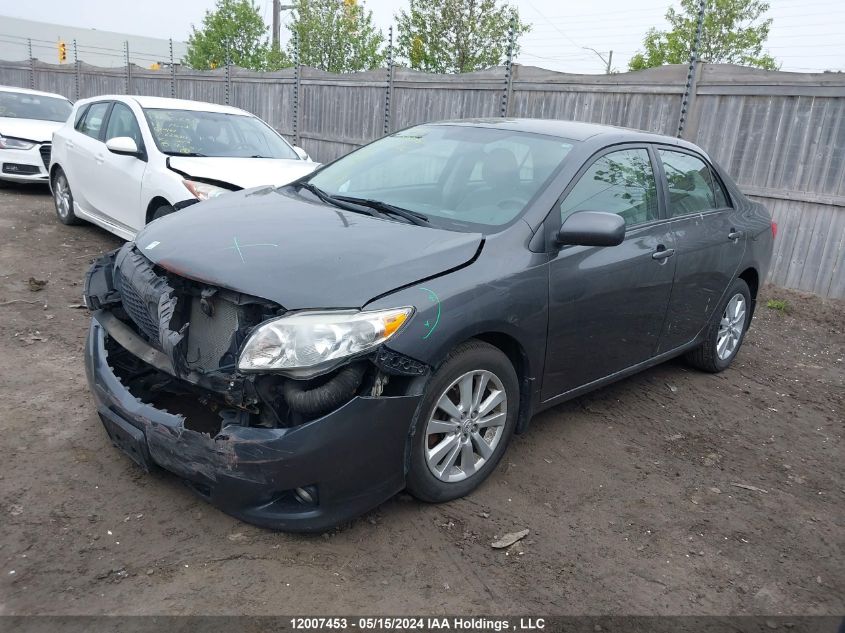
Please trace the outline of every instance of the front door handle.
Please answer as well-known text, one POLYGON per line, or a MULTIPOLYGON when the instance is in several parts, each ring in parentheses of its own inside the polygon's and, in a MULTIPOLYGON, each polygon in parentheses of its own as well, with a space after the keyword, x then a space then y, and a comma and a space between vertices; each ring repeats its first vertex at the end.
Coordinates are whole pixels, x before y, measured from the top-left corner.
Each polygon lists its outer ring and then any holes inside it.
POLYGON ((652 259, 657 260, 665 260, 675 254, 675 249, 666 249, 665 247, 659 246, 656 251, 652 255, 652 259))
POLYGON ((100 155, 96 155, 95 159, 97 163, 98 164, 103 164, 105 159, 104 155, 102 154, 98 154, 100 155))
POLYGON ((729 240, 737 240, 743 237, 744 236, 744 232, 731 228, 731 229, 728 235, 729 240))

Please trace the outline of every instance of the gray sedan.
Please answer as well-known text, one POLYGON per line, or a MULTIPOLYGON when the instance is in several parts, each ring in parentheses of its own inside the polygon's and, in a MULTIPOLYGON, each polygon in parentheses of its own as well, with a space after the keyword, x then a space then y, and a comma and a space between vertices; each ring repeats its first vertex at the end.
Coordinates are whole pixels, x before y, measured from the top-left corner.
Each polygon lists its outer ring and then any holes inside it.
POLYGON ((247 521, 285 530, 322 530, 372 508, 404 488, 426 502, 446 501, 470 493, 496 468, 513 434, 525 432, 534 413, 679 355, 708 373, 725 370, 736 357, 753 316, 758 289, 767 272, 776 228, 764 206, 749 200, 703 150, 686 141, 631 130, 563 121, 492 119, 425 124, 380 139, 287 186, 251 189, 204 202, 151 223, 133 242, 97 260, 86 281, 86 301, 93 314, 86 354, 89 380, 109 437, 144 468, 162 467, 181 477, 210 502, 247 521))

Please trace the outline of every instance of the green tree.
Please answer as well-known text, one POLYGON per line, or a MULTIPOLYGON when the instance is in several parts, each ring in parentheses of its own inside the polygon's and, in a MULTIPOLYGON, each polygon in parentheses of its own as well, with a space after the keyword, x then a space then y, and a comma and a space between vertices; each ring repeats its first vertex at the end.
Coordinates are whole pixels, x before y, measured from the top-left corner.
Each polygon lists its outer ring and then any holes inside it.
MULTIPOLYGON (((710 63, 730 63, 775 70, 780 66, 772 56, 763 52, 763 46, 768 37, 772 19, 761 19, 771 6, 763 0, 708 0, 699 50, 699 60, 710 63)), ((629 70, 640 70, 665 64, 680 64, 688 62, 696 35, 699 0, 681 0, 681 11, 669 7, 665 16, 671 28, 665 31, 653 28, 648 31, 643 42, 644 50, 635 54, 629 63, 629 70)))
POLYGON ((397 48, 399 57, 407 61, 411 68, 428 72, 451 73, 469 72, 502 64, 507 57, 508 37, 511 20, 515 21, 515 39, 514 56, 519 51, 518 39, 530 30, 530 25, 520 21, 517 8, 497 0, 411 0, 408 11, 402 10, 395 16, 398 26, 397 48))
MULTIPOLYGON (((292 35, 296 33, 299 43, 299 58, 301 64, 336 73, 365 70, 380 67, 386 58, 382 49, 384 35, 374 27, 371 12, 355 0, 295 0, 294 21, 287 27, 292 35)), ((294 42, 292 37, 288 45, 289 56, 293 55, 294 42)))
POLYGON ((188 49, 184 61, 194 69, 207 69, 220 67, 226 64, 227 60, 238 66, 254 70, 268 70, 290 65, 281 51, 271 51, 267 39, 268 27, 264 22, 257 6, 250 0, 218 0, 214 10, 206 11, 201 28, 192 27, 192 32, 188 40, 188 49))

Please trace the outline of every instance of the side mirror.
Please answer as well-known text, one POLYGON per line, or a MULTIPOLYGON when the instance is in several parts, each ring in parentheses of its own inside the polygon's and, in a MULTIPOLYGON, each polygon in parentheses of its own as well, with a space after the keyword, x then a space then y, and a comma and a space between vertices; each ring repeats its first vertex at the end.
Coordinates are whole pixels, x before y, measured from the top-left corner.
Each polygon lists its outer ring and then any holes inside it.
POLYGON ((301 159, 306 161, 310 161, 311 159, 310 157, 305 150, 298 146, 293 146, 293 148, 296 153, 299 157, 301 159))
POLYGON ((140 152, 135 141, 129 137, 115 137, 110 139, 106 143, 107 149, 113 153, 120 155, 125 155, 138 157, 140 156, 140 152))
POLYGON ((557 236, 557 243, 561 245, 606 246, 617 246, 624 240, 626 223, 624 219, 619 214, 596 211, 580 211, 572 214, 564 222, 557 236))

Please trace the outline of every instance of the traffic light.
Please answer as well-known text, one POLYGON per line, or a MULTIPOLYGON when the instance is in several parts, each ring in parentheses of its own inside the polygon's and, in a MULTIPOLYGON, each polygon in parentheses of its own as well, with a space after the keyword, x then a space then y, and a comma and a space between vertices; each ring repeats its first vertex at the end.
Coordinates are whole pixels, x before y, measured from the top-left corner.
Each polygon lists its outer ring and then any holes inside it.
POLYGON ((65 63, 67 59, 67 50, 66 43, 62 41, 58 41, 58 55, 59 63, 65 63))

